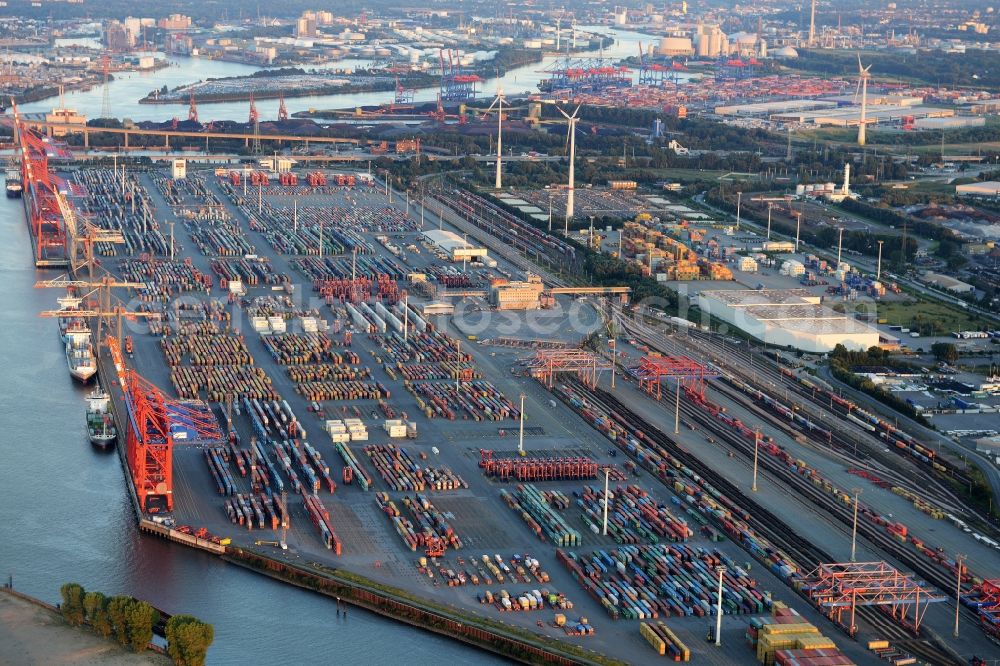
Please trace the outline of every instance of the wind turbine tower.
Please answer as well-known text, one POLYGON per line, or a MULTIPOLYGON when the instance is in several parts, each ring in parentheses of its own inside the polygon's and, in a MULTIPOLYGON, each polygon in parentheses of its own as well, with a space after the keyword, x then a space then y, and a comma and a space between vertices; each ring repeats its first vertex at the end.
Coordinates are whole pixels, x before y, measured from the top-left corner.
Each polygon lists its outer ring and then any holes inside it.
POLYGON ((811 5, 810 26, 807 46, 811 47, 814 46, 815 40, 815 20, 816 4, 816 0, 812 0, 811 5))
POLYGON ((503 101, 504 99, 502 87, 498 86, 497 91, 497 95, 493 102, 487 110, 487 114, 496 106, 498 122, 496 168, 495 187, 498 191, 502 189, 502 137, 503 101))
POLYGON ((867 102, 867 87, 870 76, 869 71, 872 65, 871 64, 867 67, 863 67, 861 62, 860 55, 858 55, 859 79, 862 94, 861 99, 861 105, 858 134, 858 145, 863 147, 866 143, 866 124, 867 102))
POLYGON ((567 120, 568 124, 568 138, 570 150, 568 172, 568 181, 566 211, 566 222, 568 228, 568 223, 574 216, 575 157, 575 146, 576 124, 578 120, 577 116, 580 106, 578 105, 571 116, 559 107, 556 107, 567 120))

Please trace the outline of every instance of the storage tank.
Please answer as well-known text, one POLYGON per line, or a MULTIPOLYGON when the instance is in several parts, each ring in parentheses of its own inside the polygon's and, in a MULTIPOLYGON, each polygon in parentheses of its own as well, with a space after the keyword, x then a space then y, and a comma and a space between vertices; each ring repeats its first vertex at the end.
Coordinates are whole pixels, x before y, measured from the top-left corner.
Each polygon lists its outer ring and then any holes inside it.
POLYGON ((835 184, 832 182, 827 182, 824 186, 824 191, 827 192, 833 192, 835 188, 835 184))

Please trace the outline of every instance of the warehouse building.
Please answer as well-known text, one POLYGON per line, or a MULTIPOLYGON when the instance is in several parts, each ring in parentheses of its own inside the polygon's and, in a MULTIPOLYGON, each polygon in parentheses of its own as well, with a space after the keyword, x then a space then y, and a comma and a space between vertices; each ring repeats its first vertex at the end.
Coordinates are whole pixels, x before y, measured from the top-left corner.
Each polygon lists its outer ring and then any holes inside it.
POLYGON ((978 182, 956 185, 956 194, 959 195, 985 197, 993 197, 1000 196, 1000 182, 996 181, 986 181, 982 182, 978 182))
MULTIPOLYGON (((860 105, 836 108, 831 110, 805 111, 790 111, 770 114, 770 119, 779 122, 793 122, 819 126, 855 127, 859 125, 861 112, 860 105)), ((888 105, 869 106, 866 110, 866 124, 901 123, 907 119, 941 118, 955 116, 955 110, 936 107, 922 106, 888 105)))
POLYGON ((830 101, 810 99, 793 99, 764 102, 718 106, 713 110, 717 115, 749 117, 767 117, 777 114, 810 111, 824 109, 836 109, 837 101, 830 101))
POLYGON ((927 284, 939 287, 939 288, 958 293, 971 293, 975 291, 974 286, 949 276, 928 271, 923 274, 921 280, 927 284))
POLYGON ((487 254, 487 248, 474 246, 453 232, 441 230, 431 230, 423 232, 424 238, 431 244, 445 254, 452 261, 456 262, 470 260, 477 258, 485 258, 487 254))
POLYGON ((768 344, 793 348, 812 353, 831 352, 838 343, 852 350, 864 350, 879 344, 879 333, 876 329, 823 305, 820 297, 802 289, 786 290, 721 290, 700 292, 698 299, 699 308, 768 344))

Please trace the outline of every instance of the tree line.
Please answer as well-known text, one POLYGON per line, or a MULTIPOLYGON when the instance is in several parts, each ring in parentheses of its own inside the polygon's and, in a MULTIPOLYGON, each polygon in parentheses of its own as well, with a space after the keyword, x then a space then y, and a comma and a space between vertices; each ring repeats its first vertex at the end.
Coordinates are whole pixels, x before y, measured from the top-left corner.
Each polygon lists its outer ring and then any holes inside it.
MULTIPOLYGON (((139 653, 147 651, 154 634, 154 629, 160 621, 160 615, 149 603, 126 595, 109 597, 98 591, 87 592, 79 583, 66 583, 60 589, 62 601, 59 608, 64 619, 72 626, 89 626, 94 633, 105 638, 113 638, 121 645, 139 653)), ((168 642, 167 652, 177 666, 204 666, 207 651, 214 639, 214 627, 190 615, 174 615, 166 622, 165 635, 168 642)))
POLYGON ((851 351, 839 343, 830 354, 830 364, 831 372, 836 379, 854 388, 867 394, 893 409, 928 427, 930 423, 914 406, 869 379, 854 374, 853 369, 858 366, 887 366, 894 369, 905 371, 912 371, 912 365, 891 359, 888 351, 875 346, 865 351, 851 351))

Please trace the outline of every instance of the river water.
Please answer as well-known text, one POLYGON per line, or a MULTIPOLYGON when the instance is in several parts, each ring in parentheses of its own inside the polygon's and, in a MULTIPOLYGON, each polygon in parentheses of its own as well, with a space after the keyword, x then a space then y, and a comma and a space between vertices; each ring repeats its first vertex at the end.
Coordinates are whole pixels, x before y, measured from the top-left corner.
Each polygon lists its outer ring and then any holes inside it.
MULTIPOLYGON (((12 575, 15 588, 49 601, 57 602, 59 585, 70 580, 107 594, 131 594, 173 613, 191 613, 215 625, 215 643, 209 654, 211 664, 282 663, 396 663, 419 664, 462 663, 501 663, 490 656, 447 639, 354 609, 347 618, 337 616, 334 604, 327 598, 285 586, 193 550, 139 534, 126 493, 123 471, 116 455, 95 450, 87 441, 84 414, 86 390, 73 383, 68 374, 55 321, 39 317, 39 311, 57 308, 54 290, 33 289, 36 280, 55 277, 55 272, 34 269, 22 202, 4 198, 0 200, 0 306, 4 318, 0 338, 4 382, 0 386, 0 550, 0 579, 12 575)), ((171 87, 200 78, 250 73, 252 66, 184 58, 175 67, 149 74, 128 74, 110 84, 116 115, 137 119, 167 120, 183 108, 136 104, 137 99, 156 86, 171 87)), ((346 107, 385 101, 385 93, 287 100, 290 109, 346 107)), ((66 103, 91 117, 100 112, 102 92, 98 89, 69 95, 66 103)), ((509 92, 536 80, 543 63, 509 73, 503 83, 509 92)), ((617 58, 634 51, 640 35, 618 32, 619 42, 607 52, 617 58)), ((211 117, 245 116, 245 103, 208 105, 211 117)), ((26 105, 24 111, 42 111, 52 107, 52 100, 26 105)))
MULTIPOLYGON (((187 118, 187 105, 138 104, 138 100, 164 85, 171 88, 204 79, 248 75, 259 69, 253 65, 170 55, 171 67, 152 72, 124 72, 114 74, 114 80, 109 84, 112 109, 115 116, 134 120, 166 121, 176 117, 187 118)), ((290 98, 285 101, 290 113, 312 109, 353 108, 358 106, 383 104, 392 101, 392 91, 290 98)), ((558 57, 548 56, 541 62, 513 69, 498 80, 507 95, 537 92, 537 83, 546 76, 543 71, 557 61, 558 57)), ((581 30, 597 32, 613 37, 616 42, 604 50, 604 56, 619 58, 637 55, 638 42, 654 44, 657 38, 639 33, 598 26, 580 26, 581 30)), ((103 88, 98 86, 88 91, 73 91, 66 93, 65 104, 91 118, 100 117, 102 108, 103 88)), ((248 101, 214 103, 198 103, 201 119, 244 120, 248 115, 248 101)), ((264 121, 277 118, 278 100, 262 100, 256 103, 264 121)), ((49 99, 23 105, 22 112, 47 112, 58 103, 56 99, 49 99)), ((438 88, 422 88, 415 92, 415 102, 435 101, 438 88)), ((480 86, 480 97, 493 98, 498 81, 490 77, 480 86)), ((329 64, 330 68, 353 68, 363 66, 369 61, 353 59, 329 64)))

